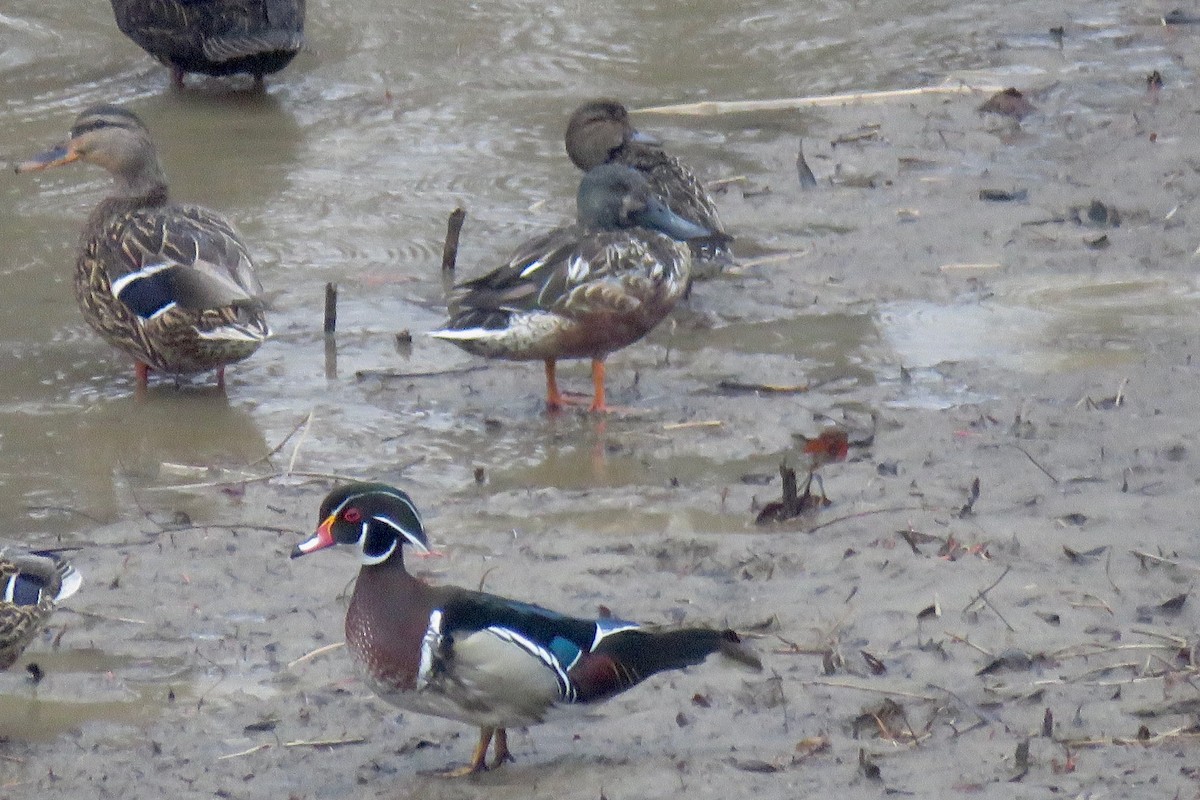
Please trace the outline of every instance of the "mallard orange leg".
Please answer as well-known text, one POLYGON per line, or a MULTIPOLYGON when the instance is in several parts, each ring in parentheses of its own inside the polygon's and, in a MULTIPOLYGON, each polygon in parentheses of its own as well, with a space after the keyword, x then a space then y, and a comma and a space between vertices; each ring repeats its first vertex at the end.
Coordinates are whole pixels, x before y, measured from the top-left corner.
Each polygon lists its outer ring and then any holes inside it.
POLYGON ((609 410, 606 405, 605 400, 605 366, 602 359, 592 359, 592 369, 594 389, 593 401, 590 410, 593 413, 605 413, 609 410))
POLYGON ((141 399, 145 399, 148 389, 148 382, 150 369, 148 365, 138 360, 135 364, 135 398, 141 399))
POLYGON ((560 411, 564 405, 571 404, 577 405, 586 402, 561 392, 558 388, 556 378, 556 363, 554 359, 546 359, 544 363, 547 386, 547 396, 546 403, 549 411, 560 411))

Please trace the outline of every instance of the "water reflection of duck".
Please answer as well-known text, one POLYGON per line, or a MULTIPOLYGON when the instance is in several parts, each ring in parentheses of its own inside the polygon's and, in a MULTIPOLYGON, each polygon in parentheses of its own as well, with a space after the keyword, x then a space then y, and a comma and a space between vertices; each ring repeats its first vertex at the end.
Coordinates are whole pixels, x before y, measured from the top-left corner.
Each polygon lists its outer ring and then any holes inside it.
POLYGON ((59 602, 75 593, 81 585, 81 576, 70 564, 56 554, 44 552, 27 552, 5 547, 0 552, 0 669, 6 669, 13 664, 47 622, 59 602))
POLYGON ((258 84, 264 76, 281 70, 293 59, 303 44, 305 0, 111 0, 114 15, 121 31, 148 53, 171 69, 174 85, 182 87, 185 74, 189 72, 220 76, 244 73, 253 75, 258 84))
POLYGON ((76 119, 67 141, 16 167, 19 172, 40 170, 81 160, 103 167, 113 175, 116 191, 93 210, 84 228, 75 279, 76 296, 86 321, 108 342, 134 359, 138 390, 144 392, 149 369, 175 374, 192 374, 216 370, 218 387, 224 387, 224 367, 252 355, 270 334, 263 313, 262 286, 255 275, 249 252, 228 220, 202 207, 169 204, 167 182, 148 131, 134 113, 104 104, 87 109, 76 119))
POLYGON ((662 629, 607 617, 596 620, 571 617, 508 598, 450 586, 432 587, 406 573, 402 556, 405 544, 428 553, 428 543, 419 514, 407 494, 388 485, 355 483, 334 490, 322 502, 316 534, 293 550, 293 558, 339 544, 354 546, 362 564, 345 621, 346 643, 380 697, 402 708, 480 726, 481 736, 470 764, 447 775, 466 775, 485 770, 488 745, 495 739, 493 769, 510 759, 505 728, 542 723, 562 709, 603 701, 625 691, 657 673, 697 665, 716 653, 759 671, 762 662, 732 630, 701 627, 662 629))
POLYGON ((580 169, 586 171, 604 163, 618 163, 634 168, 644 175, 655 193, 679 216, 723 236, 718 239, 693 244, 695 278, 711 276, 734 262, 729 238, 725 237, 715 201, 692 171, 677 158, 665 153, 659 140, 636 130, 629 120, 626 107, 614 99, 595 99, 582 104, 570 116, 565 135, 565 146, 570 159, 580 169))
POLYGON ((713 232, 674 214, 653 193, 647 181, 636 171, 620 165, 602 165, 585 174, 577 194, 578 221, 526 242, 505 265, 479 278, 462 283, 450 291, 450 323, 431 334, 475 354, 493 358, 545 361, 548 407, 558 409, 566 401, 556 386, 555 367, 557 358, 592 358, 594 393, 591 411, 605 412, 604 359, 610 353, 639 340, 669 314, 688 286, 692 258, 684 240, 709 235, 713 232))

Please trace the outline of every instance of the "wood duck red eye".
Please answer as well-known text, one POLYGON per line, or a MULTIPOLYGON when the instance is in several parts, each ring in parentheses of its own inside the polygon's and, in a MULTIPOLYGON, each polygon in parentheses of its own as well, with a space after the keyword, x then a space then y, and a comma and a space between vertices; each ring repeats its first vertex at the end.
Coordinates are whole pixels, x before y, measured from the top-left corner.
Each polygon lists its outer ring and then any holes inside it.
POLYGON ((362 517, 361 511, 354 507, 352 507, 345 510, 342 516, 345 521, 349 523, 357 523, 361 521, 362 517))

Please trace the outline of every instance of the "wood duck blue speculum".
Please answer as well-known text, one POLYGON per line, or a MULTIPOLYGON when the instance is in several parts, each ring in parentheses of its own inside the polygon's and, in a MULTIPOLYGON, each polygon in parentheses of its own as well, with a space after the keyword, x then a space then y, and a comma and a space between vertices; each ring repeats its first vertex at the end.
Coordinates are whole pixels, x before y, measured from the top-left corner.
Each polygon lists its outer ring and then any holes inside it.
POLYGON ((75 272, 75 295, 86 322, 108 342, 134 359, 137 390, 144 393, 150 369, 172 374, 194 374, 216 370, 218 387, 224 388, 224 366, 248 358, 271 334, 264 316, 263 287, 256 276, 248 249, 229 221, 207 208, 169 203, 167 181, 148 130, 136 115, 120 107, 101 105, 84 110, 76 120, 66 141, 17 166, 17 172, 38 171, 78 161, 93 163, 108 170, 114 178, 115 191, 92 211, 83 231, 75 272))
POLYGON ((634 128, 624 105, 615 99, 601 98, 584 102, 570 116, 565 133, 565 148, 570 159, 579 169, 587 171, 606 163, 621 164, 635 169, 646 178, 652 191, 673 213, 710 231, 713 236, 693 240, 690 244, 694 259, 692 278, 699 279, 711 277, 734 263, 730 237, 725 234, 715 201, 696 175, 679 159, 666 153, 658 139, 634 128))
POLYGON ((405 544, 426 553, 429 546, 419 513, 407 493, 387 485, 355 483, 334 490, 322 501, 316 535, 293 549, 293 558, 339 544, 355 546, 362 564, 345 621, 346 642, 370 685, 381 697, 402 708, 479 726, 481 735, 470 764, 446 775, 466 775, 487 769, 487 749, 494 739, 493 768, 510 759, 505 729, 542 723, 557 710, 607 699, 660 672, 697 665, 716 652, 759 671, 761 662, 733 631, 701 627, 662 629, 614 619, 581 619, 494 595, 448 586, 430 586, 406 572, 402 554, 405 544))
POLYGON ((545 365, 548 409, 560 409, 567 400, 556 385, 556 360, 572 358, 591 358, 594 390, 591 411, 606 412, 604 358, 642 338, 671 312, 688 287, 692 260, 687 241, 715 233, 674 213, 652 192, 646 179, 634 169, 615 164, 597 166, 584 175, 577 194, 578 223, 564 226, 524 243, 504 266, 454 287, 449 296, 450 321, 441 329, 429 333, 479 356, 516 360, 542 360, 545 365))
POLYGON ((5 547, 0 552, 0 670, 11 666, 45 625, 59 602, 74 594, 82 583, 81 575, 67 562, 56 554, 45 552, 27 552, 5 547))

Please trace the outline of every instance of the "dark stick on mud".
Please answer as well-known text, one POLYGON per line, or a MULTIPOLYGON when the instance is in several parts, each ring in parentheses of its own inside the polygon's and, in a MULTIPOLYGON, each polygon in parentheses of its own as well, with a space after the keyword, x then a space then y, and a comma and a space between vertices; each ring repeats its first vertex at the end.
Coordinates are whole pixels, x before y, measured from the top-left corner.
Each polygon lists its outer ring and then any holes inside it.
POLYGON ((324 347, 324 358, 325 374, 327 379, 336 379, 338 374, 337 359, 336 327, 337 323, 337 284, 329 281, 325 286, 324 322, 323 327, 325 336, 324 347))
POLYGON ((466 212, 462 207, 458 207, 449 215, 447 232, 443 252, 442 271, 451 271, 455 269, 461 231, 465 220, 466 212))
POLYGON ((328 282, 325 287, 324 321, 323 330, 326 335, 330 335, 336 333, 337 315, 337 295, 338 289, 336 283, 328 282))

